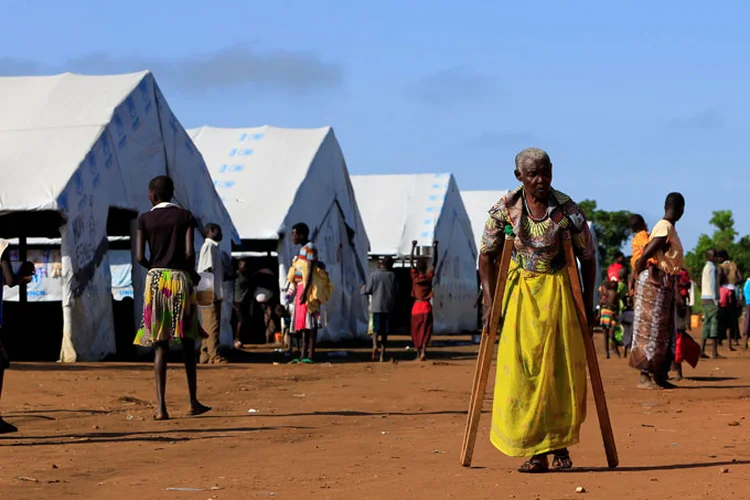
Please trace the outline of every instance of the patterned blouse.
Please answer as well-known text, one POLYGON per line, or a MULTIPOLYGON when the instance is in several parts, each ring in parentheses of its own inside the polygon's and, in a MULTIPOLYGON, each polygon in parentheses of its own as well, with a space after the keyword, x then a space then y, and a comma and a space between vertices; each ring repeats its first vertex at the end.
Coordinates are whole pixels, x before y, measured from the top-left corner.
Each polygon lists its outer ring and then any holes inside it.
POLYGON ((563 231, 570 230, 574 251, 579 259, 585 261, 593 259, 596 251, 588 224, 583 214, 578 207, 567 195, 553 189, 550 195, 547 213, 543 219, 537 221, 528 215, 522 186, 519 187, 498 201, 489 211, 490 216, 485 226, 480 249, 481 254, 495 254, 501 249, 505 238, 506 231, 512 231, 515 236, 513 260, 522 268, 528 271, 539 273, 553 273, 565 267, 561 236, 563 231))

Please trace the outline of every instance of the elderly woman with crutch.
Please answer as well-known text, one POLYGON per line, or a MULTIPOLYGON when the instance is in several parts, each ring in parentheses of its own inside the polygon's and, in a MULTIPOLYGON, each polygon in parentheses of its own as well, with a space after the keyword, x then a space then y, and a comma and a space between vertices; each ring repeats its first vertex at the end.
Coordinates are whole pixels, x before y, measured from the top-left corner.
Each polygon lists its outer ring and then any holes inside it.
MULTIPOLYGON (((546 152, 531 147, 519 153, 515 160, 515 175, 522 185, 499 201, 491 210, 482 241, 480 259, 480 272, 485 304, 485 324, 489 323, 500 258, 504 245, 512 245, 512 256, 507 268, 498 272, 507 273, 502 311, 502 332, 498 346, 497 369, 491 427, 491 443, 508 456, 529 458, 518 471, 525 473, 540 473, 550 470, 548 455, 552 455, 552 469, 565 470, 573 466, 568 449, 579 441, 579 429, 586 416, 586 375, 587 349, 582 326, 587 323, 578 316, 593 312, 593 294, 595 275, 595 249, 588 225, 578 206, 566 195, 551 188, 552 164, 546 152), (580 260, 583 280, 583 313, 575 300, 564 244, 568 237, 576 257, 580 260)), ((576 273, 576 285, 580 295, 581 290, 576 273)))

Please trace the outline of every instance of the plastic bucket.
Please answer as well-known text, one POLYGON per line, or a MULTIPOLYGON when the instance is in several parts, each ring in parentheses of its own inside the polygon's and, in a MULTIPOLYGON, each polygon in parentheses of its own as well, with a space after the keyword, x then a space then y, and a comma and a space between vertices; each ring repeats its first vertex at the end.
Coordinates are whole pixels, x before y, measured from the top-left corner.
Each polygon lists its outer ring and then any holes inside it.
POLYGON ((699 328, 701 321, 701 316, 697 314, 692 314, 690 319, 691 323, 691 329, 695 329, 699 328))

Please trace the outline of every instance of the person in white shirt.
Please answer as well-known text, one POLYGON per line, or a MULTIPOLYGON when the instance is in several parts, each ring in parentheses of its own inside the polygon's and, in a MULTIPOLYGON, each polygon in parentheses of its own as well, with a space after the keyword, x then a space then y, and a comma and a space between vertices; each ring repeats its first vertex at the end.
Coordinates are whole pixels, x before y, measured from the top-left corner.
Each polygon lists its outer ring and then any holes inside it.
POLYGON ((210 223, 205 226, 206 237, 200 252, 198 267, 198 273, 208 272, 213 274, 214 302, 212 307, 201 307, 201 326, 209 337, 203 341, 201 348, 200 359, 201 364, 216 364, 228 362, 219 352, 219 337, 221 326, 221 314, 223 295, 223 282, 225 278, 224 265, 221 250, 219 245, 223 238, 222 230, 220 226, 214 223, 210 223))
POLYGON ((718 342, 719 332, 718 315, 720 294, 719 289, 719 271, 715 263, 717 258, 715 249, 710 249, 706 251, 706 263, 703 269, 701 285, 701 293, 702 305, 704 313, 704 322, 702 336, 702 358, 708 358, 705 352, 707 342, 710 338, 712 342, 712 353, 714 358, 718 358, 722 357, 718 353, 718 342))

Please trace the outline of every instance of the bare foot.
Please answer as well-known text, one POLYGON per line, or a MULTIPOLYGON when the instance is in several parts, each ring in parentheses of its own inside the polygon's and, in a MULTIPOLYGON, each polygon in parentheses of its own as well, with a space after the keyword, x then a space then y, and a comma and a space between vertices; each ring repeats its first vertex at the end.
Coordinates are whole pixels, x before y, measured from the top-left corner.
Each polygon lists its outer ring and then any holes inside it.
POLYGON ((153 416, 154 421, 165 421, 170 419, 170 418, 166 410, 164 409, 165 410, 160 410, 156 412, 153 416))
POLYGON ((191 407, 188 413, 188 416, 196 416, 204 414, 210 411, 211 407, 206 406, 196 402, 195 404, 191 405, 191 407))

